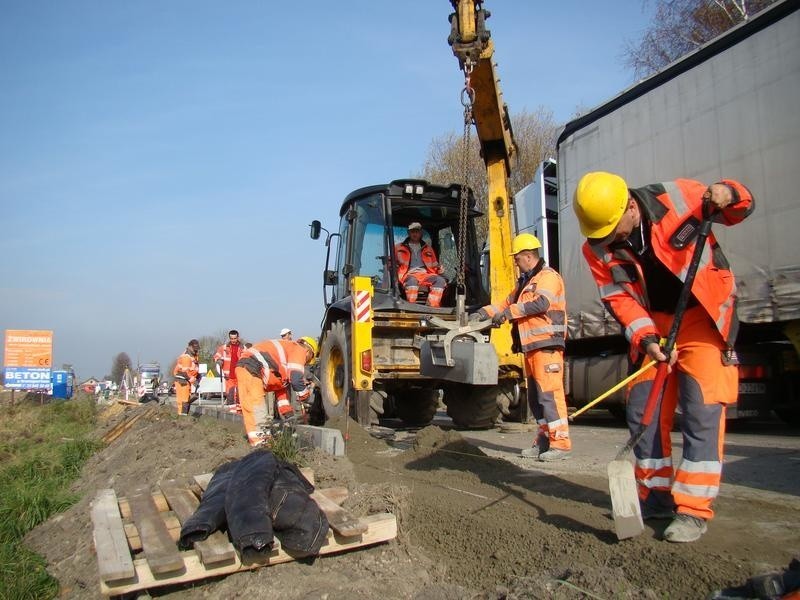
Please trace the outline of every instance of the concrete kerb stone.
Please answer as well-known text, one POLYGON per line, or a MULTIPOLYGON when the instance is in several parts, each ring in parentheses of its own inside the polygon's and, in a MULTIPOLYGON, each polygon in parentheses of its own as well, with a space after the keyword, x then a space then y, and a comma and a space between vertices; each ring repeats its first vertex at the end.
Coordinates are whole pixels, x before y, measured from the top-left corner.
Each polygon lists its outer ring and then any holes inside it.
MULTIPOLYGON (((337 429, 299 424, 296 427, 302 446, 310 446, 318 448, 325 452, 334 456, 345 456, 344 440, 341 432, 337 429)), ((242 418, 241 414, 233 413, 218 404, 208 405, 197 405, 193 403, 190 407, 190 416, 202 416, 235 423, 242 423, 242 418)), ((175 402, 173 398, 169 398, 166 403, 175 408, 175 402)))

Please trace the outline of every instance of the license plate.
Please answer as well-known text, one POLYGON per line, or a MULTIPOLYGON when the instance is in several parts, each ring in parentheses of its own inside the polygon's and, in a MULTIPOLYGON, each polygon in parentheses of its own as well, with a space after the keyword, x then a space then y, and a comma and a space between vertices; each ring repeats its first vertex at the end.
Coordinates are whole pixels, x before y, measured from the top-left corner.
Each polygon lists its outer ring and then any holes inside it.
POLYGON ((739 382, 738 387, 739 394, 766 394, 766 383, 750 382, 739 382))

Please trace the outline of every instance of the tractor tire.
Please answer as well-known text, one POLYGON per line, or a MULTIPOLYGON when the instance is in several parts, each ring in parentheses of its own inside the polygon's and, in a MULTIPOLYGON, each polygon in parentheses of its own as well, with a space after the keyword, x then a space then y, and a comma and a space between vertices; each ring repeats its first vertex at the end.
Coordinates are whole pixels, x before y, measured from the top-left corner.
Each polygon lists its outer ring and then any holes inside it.
POLYGON ((325 332, 320 349, 319 365, 319 375, 322 406, 327 420, 337 417, 346 416, 346 406, 354 402, 354 394, 352 386, 350 355, 349 323, 338 321, 331 324, 330 328, 325 332))
POLYGON ((527 397, 525 391, 517 380, 503 380, 498 383, 496 395, 496 401, 504 422, 520 422, 523 414, 522 407, 527 408, 527 397))
POLYGON ((435 416, 439 403, 439 391, 435 389, 421 388, 410 388, 403 390, 394 392, 392 396, 397 415, 402 420, 405 425, 412 426, 420 426, 429 424, 435 416))
POLYGON ((451 384, 444 389, 444 402, 447 407, 447 413, 457 428, 464 429, 488 429, 494 426, 500 413, 497 401, 498 391, 498 386, 476 386, 465 384, 451 384))

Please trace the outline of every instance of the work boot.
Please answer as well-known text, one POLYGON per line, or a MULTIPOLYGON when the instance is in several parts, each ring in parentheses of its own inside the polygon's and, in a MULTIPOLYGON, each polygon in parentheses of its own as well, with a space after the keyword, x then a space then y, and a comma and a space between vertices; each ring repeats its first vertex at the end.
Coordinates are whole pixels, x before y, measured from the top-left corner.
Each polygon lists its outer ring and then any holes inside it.
POLYGON ((553 448, 543 452, 539 453, 538 460, 542 462, 550 462, 562 460, 569 459, 570 451, 553 448))
POLYGON ((677 513, 673 520, 664 532, 664 539, 669 542, 682 543, 693 542, 699 539, 703 533, 707 532, 707 525, 706 520, 683 513, 677 513))
POLYGON ((535 445, 534 447, 526 448, 521 451, 520 455, 525 458, 537 458, 540 453, 538 448, 535 445))
POLYGON ((673 519, 675 515, 674 509, 661 506, 648 504, 645 503, 641 505, 641 513, 643 520, 658 520, 673 519))

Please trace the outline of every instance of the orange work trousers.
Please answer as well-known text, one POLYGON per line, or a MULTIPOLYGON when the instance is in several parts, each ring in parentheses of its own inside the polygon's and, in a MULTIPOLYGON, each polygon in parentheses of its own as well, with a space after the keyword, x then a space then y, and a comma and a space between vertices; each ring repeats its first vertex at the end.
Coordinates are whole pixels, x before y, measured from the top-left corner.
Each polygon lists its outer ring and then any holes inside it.
MULTIPOLYGON (((659 412, 634 449, 636 460, 635 470, 640 500, 653 508, 674 508, 678 512, 709 520, 713 517, 712 502, 718 494, 721 478, 725 429, 725 407, 738 399, 738 374, 736 366, 726 359, 725 344, 711 319, 701 305, 687 309, 680 327, 676 344, 678 359, 666 381, 659 412), (682 457, 677 469, 673 469, 670 434, 677 405, 681 408, 682 457)), ((629 385, 626 414, 631 433, 638 430, 655 375, 655 369, 650 369, 629 385)), ((660 332, 669 332, 674 315, 656 312, 652 316, 660 332)))
POLYGON ((281 379, 277 377, 271 372, 266 386, 261 378, 253 375, 243 367, 236 367, 239 398, 247 439, 251 446, 257 446, 264 442, 273 419, 273 414, 266 400, 266 392, 275 392, 279 412, 283 415, 291 412, 291 406, 288 401, 288 396, 286 388, 281 379))
POLYGON ((188 411, 191 392, 191 384, 181 380, 176 380, 175 383, 177 414, 184 414, 184 410, 188 411))
POLYGON ((568 416, 564 390, 563 348, 544 348, 525 353, 525 365, 527 376, 527 393, 530 409, 540 427, 534 444, 543 452, 551 448, 569 451, 571 447, 568 424, 568 416))

